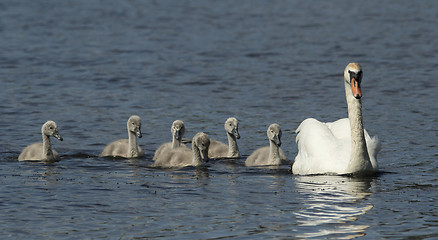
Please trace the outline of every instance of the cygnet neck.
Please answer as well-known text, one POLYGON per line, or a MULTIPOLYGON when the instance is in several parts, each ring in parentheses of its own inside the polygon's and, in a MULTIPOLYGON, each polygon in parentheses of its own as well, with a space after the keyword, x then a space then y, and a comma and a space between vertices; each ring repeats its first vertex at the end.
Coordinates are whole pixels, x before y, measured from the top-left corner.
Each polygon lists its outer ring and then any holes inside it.
POLYGON ((137 138, 135 133, 129 130, 128 131, 128 143, 129 147, 128 152, 128 157, 138 157, 138 151, 137 138))
POLYGON ((51 144, 50 137, 47 135, 42 131, 43 146, 42 157, 43 160, 48 160, 53 159, 53 153, 51 149, 51 144))
POLYGON ((199 166, 203 165, 203 163, 200 151, 197 145, 196 144, 192 144, 193 159, 192 164, 194 166, 199 166))
POLYGON ((274 141, 270 140, 270 147, 269 160, 269 164, 272 165, 277 165, 281 163, 280 155, 279 151, 279 147, 274 141))
POLYGON ((173 149, 177 148, 181 146, 181 136, 178 140, 175 135, 176 134, 173 134, 172 143, 172 149, 173 149))
POLYGON ((240 155, 237 143, 236 137, 234 135, 227 132, 228 144, 229 148, 228 153, 228 157, 240 157, 240 155))

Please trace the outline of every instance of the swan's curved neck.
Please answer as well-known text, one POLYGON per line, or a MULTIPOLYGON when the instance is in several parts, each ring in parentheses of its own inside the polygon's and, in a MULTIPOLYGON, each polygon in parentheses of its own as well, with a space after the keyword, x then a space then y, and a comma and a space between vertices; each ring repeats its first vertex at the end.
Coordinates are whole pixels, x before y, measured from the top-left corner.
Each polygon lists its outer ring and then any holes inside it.
POLYGON ((367 172, 372 170, 372 166, 370 160, 366 145, 362 117, 362 108, 361 99, 357 99, 353 96, 351 88, 346 82, 345 84, 346 98, 348 106, 348 115, 350 124, 351 132, 352 149, 349 164, 347 168, 347 173, 362 173, 367 172))
POLYGON ((229 149, 228 152, 228 157, 240 157, 239 149, 238 149, 236 137, 233 135, 227 132, 228 142, 229 149))
POLYGON ((273 142, 275 141, 270 141, 270 146, 269 161, 269 165, 277 165, 281 163, 280 155, 279 153, 279 149, 278 145, 273 142))
POLYGON ((45 160, 49 160, 53 158, 53 153, 51 149, 51 146, 50 137, 43 133, 42 132, 43 144, 42 159, 45 160))
POLYGON ((128 156, 131 157, 138 157, 138 151, 137 138, 134 132, 132 132, 128 130, 128 146, 129 144, 128 152, 128 156))

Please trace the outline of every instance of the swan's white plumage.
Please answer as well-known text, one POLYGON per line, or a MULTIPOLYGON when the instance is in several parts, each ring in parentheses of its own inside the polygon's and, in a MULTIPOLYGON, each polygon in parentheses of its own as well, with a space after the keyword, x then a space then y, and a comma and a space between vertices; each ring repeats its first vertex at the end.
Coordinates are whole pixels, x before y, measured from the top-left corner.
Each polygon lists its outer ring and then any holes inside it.
POLYGON ((60 135, 56 123, 53 121, 47 121, 42 127, 41 131, 43 140, 43 142, 33 143, 35 144, 30 145, 23 149, 18 158, 19 161, 43 161, 52 162, 60 160, 59 154, 55 150, 51 148, 50 136, 53 136, 62 142, 63 138, 60 135))
POLYGON ((361 100, 362 95, 360 85, 362 78, 362 70, 359 64, 355 63, 349 63, 344 72, 345 90, 348 107, 349 118, 340 119, 334 122, 324 123, 312 118, 305 119, 296 130, 297 134, 296 141, 298 145, 298 153, 292 166, 292 172, 299 175, 322 174, 368 174, 378 172, 377 155, 380 150, 380 144, 377 137, 370 137, 368 133, 363 127, 362 119, 361 100))
MULTIPOLYGON (((302 175, 331 173, 335 174, 345 172, 350 160, 351 152, 351 136, 350 123, 348 118, 340 119, 334 122, 324 123, 312 118, 308 118, 302 122, 295 132, 297 132, 296 141, 298 145, 298 154, 295 159, 292 170, 294 174, 298 174, 302 175)), ((365 139, 370 158, 371 163, 374 169, 378 169, 376 158, 380 148, 380 144, 377 137, 370 137, 367 131, 364 129, 365 139)))
POLYGON ((141 127, 141 119, 138 115, 133 115, 127 120, 128 139, 122 139, 112 142, 107 145, 99 156, 100 157, 104 157, 108 156, 112 157, 135 158, 144 156, 144 152, 141 148, 137 143, 137 137, 142 138, 141 127))
POLYGON ((210 140, 207 134, 201 132, 196 134, 193 138, 192 143, 192 151, 187 148, 181 148, 181 147, 173 149, 170 151, 164 152, 157 158, 152 166, 154 167, 173 168, 180 168, 190 166, 201 166, 208 161, 208 149, 210 144, 210 140))
POLYGON ((238 148, 236 139, 240 139, 240 135, 238 129, 238 120, 233 117, 227 119, 224 125, 225 130, 227 134, 228 141, 228 145, 219 141, 211 139, 210 143, 209 152, 209 157, 214 158, 236 158, 240 157, 240 153, 238 148))
POLYGON ((179 147, 184 148, 190 151, 190 150, 186 145, 182 144, 182 140, 185 133, 185 126, 183 121, 179 120, 175 120, 172 124, 171 128, 172 138, 172 142, 168 142, 161 145, 155 152, 153 158, 154 162, 161 155, 166 152, 168 152, 172 150, 172 149, 179 148, 179 147))

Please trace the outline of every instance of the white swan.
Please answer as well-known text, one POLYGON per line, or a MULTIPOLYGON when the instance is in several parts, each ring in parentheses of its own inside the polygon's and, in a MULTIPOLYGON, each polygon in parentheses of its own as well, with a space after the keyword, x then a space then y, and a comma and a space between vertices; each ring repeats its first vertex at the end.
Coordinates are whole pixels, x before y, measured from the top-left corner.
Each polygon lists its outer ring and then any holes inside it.
POLYGON ((180 148, 172 149, 171 151, 165 152, 158 157, 155 162, 152 166, 155 167, 172 168, 177 167, 179 168, 189 166, 201 166, 208 161, 208 149, 210 144, 210 140, 207 134, 201 132, 196 134, 193 138, 192 143, 192 150, 184 148, 180 148))
POLYGON ((99 156, 99 157, 103 157, 107 156, 116 157, 133 158, 140 157, 144 156, 144 151, 138 146, 136 137, 142 138, 141 127, 141 119, 138 115, 133 115, 127 120, 128 139, 121 139, 113 142, 107 145, 99 156))
POLYGON ((181 147, 188 149, 185 145, 181 143, 183 137, 185 132, 185 126, 183 121, 179 120, 175 120, 172 124, 171 128, 172 138, 172 142, 168 142, 161 145, 155 152, 153 159, 155 161, 159 156, 165 152, 171 151, 171 150, 176 148, 181 147))
POLYGON ((47 121, 42 127, 41 131, 42 135, 43 142, 35 143, 24 148, 18 158, 19 161, 43 161, 52 162, 60 160, 59 155, 55 150, 51 148, 50 136, 53 136, 59 140, 63 142, 63 138, 60 135, 56 123, 53 121, 47 121))
POLYGON ((298 145, 298 153, 293 164, 292 169, 293 174, 301 175, 320 174, 350 174, 365 175, 372 174, 378 171, 378 165, 376 160, 377 154, 380 149, 380 144, 377 137, 371 138, 367 132, 363 127, 362 119, 361 98, 362 94, 361 90, 362 72, 361 66, 357 63, 349 63, 344 71, 344 79, 346 99, 348 106, 348 118, 343 119, 330 123, 323 123, 311 118, 304 120, 296 130, 298 134, 296 138, 298 145))
POLYGON ((281 144, 281 140, 282 132, 278 124, 275 123, 270 125, 267 131, 267 135, 269 140, 270 146, 268 147, 263 147, 256 150, 246 159, 245 164, 247 166, 264 166, 273 165, 290 164, 284 153, 280 148, 281 144))
POLYGON ((224 125, 227 135, 228 141, 228 145, 221 142, 215 140, 211 140, 210 144, 209 153, 209 158, 239 158, 240 156, 239 150, 238 148, 236 139, 241 139, 238 130, 238 120, 233 117, 227 119, 224 125))

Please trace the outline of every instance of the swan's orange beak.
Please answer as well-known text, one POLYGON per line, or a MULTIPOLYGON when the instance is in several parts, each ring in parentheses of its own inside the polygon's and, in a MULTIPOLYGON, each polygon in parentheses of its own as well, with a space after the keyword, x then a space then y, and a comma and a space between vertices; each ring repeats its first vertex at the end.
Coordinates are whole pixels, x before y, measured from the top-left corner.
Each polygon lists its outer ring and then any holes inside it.
POLYGON ((351 84, 353 96, 357 99, 359 99, 363 96, 362 95, 360 84, 360 81, 358 81, 354 78, 351 78, 351 84))

